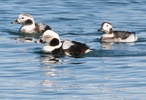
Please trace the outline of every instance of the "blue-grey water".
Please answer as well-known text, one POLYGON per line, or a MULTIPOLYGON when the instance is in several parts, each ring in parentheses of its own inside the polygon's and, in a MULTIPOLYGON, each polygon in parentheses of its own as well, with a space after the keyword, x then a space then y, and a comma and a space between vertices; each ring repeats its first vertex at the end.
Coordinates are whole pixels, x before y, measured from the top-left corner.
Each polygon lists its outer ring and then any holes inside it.
POLYGON ((146 0, 42 0, 1 0, 0 3, 0 99, 3 100, 146 100, 146 0), (65 39, 73 40, 85 43, 95 50, 86 55, 78 58, 70 57, 64 57, 56 58, 56 60, 50 60, 52 56, 48 54, 44 54, 40 52, 43 45, 25 41, 24 39, 20 37, 18 32, 20 25, 11 24, 11 21, 14 21, 20 13, 26 13, 30 14, 34 17, 36 22, 42 22, 51 26, 55 32, 59 33, 62 40, 65 39), (139 38, 137 42, 133 43, 123 43, 115 44, 104 49, 99 42, 99 40, 101 33, 96 31, 100 28, 101 22, 107 21, 112 23, 115 30, 123 30, 136 32, 139 38))

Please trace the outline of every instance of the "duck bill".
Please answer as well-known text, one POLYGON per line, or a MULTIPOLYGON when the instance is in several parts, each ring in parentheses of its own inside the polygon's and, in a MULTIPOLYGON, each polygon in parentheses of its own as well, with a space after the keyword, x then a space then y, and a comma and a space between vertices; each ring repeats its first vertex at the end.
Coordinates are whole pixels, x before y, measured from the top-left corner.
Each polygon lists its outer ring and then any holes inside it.
POLYGON ((99 29, 97 30, 101 32, 104 30, 101 28, 99 29))
POLYGON ((41 39, 40 39, 35 43, 40 44, 45 44, 47 42, 45 42, 41 39))
POLYGON ((10 23, 12 24, 19 24, 21 23, 17 20, 16 20, 12 22, 10 23))

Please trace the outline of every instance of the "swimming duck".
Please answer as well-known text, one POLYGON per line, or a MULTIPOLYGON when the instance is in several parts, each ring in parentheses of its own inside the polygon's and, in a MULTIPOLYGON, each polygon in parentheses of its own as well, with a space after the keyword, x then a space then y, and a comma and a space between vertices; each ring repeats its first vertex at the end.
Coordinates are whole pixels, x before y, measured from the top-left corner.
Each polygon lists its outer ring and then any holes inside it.
POLYGON ((51 27, 43 23, 35 23, 34 19, 31 15, 27 14, 20 14, 16 20, 10 23, 15 24, 22 24, 22 25, 19 30, 20 33, 29 34, 43 33, 44 31, 48 30, 52 30, 51 27))
POLYGON ((75 56, 79 56, 89 52, 90 51, 91 51, 87 45, 86 44, 74 41, 67 40, 61 41, 59 35, 55 32, 51 30, 46 30, 43 34, 41 39, 38 40, 37 43, 44 43, 45 45, 42 49, 44 52, 49 53, 56 55, 60 55, 75 56))
POLYGON ((113 28, 111 23, 107 22, 103 22, 100 29, 98 31, 104 32, 103 33, 103 34, 100 39, 101 39, 101 42, 133 42, 137 41, 138 37, 137 39, 137 36, 135 32, 121 31, 113 31, 113 28))

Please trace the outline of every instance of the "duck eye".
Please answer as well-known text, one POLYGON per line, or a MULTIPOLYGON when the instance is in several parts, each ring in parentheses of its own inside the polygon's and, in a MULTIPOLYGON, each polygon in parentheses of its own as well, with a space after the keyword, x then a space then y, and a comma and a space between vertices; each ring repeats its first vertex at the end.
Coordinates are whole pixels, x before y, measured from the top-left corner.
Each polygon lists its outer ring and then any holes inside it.
POLYGON ((106 25, 107 27, 109 26, 107 25, 106 25))
POLYGON ((24 17, 21 18, 24 19, 24 17))
POLYGON ((47 36, 46 35, 46 39, 49 39, 51 37, 47 36))

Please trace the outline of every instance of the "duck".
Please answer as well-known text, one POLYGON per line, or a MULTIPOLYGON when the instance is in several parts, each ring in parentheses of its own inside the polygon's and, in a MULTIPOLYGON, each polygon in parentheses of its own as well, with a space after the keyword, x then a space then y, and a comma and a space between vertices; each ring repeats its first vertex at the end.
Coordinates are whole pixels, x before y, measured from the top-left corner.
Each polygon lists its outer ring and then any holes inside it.
POLYGON ((137 41, 138 38, 135 32, 123 31, 114 31, 111 23, 107 22, 103 22, 101 25, 101 28, 97 30, 99 31, 103 33, 103 34, 100 39, 101 42, 120 42, 118 43, 122 42, 126 43, 127 42, 133 42, 137 41))
POLYGON ((19 33, 28 34, 33 34, 42 33, 46 31, 47 30, 51 30, 53 29, 49 26, 45 24, 40 22, 41 23, 35 23, 35 21, 33 17, 29 14, 21 13, 23 14, 19 14, 18 18, 14 21, 10 23, 13 24, 21 24, 22 25, 19 29, 19 33))
POLYGON ((80 42, 68 40, 65 40, 61 41, 59 35, 55 32, 52 30, 46 30, 43 34, 41 38, 39 39, 38 39, 37 43, 41 43, 46 45, 42 48, 42 51, 46 53, 50 53, 54 55, 59 55, 74 56, 74 57, 83 55, 91 51, 91 49, 85 44, 80 42))

